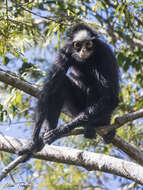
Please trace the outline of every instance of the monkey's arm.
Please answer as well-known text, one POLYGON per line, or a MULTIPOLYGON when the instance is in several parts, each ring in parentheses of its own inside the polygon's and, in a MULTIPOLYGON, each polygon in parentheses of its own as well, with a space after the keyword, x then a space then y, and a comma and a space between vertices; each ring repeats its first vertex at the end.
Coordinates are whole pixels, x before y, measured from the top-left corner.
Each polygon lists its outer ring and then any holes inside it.
POLYGON ((48 71, 47 77, 45 80, 45 82, 42 90, 41 90, 39 99, 36 107, 35 118, 35 124, 32 135, 32 141, 26 146, 21 150, 17 153, 20 155, 28 153, 30 153, 33 151, 37 151, 41 149, 43 145, 42 139, 42 135, 40 138, 39 135, 40 131, 46 115, 48 111, 48 106, 49 100, 48 102, 49 95, 50 95, 56 91, 60 86, 64 79, 67 71, 70 65, 69 64, 70 55, 68 51, 67 52, 67 47, 63 47, 59 52, 54 63, 50 68, 48 71))

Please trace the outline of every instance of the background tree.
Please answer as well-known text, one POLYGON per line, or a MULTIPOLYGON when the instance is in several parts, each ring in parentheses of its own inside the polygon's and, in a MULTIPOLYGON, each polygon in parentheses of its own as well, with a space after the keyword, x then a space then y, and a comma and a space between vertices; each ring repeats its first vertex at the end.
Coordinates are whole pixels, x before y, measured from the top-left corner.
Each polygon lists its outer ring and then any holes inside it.
MULTIPOLYGON (((82 129, 76 130, 73 136, 60 139, 53 144, 56 145, 64 146, 73 148, 101 153, 122 159, 130 161, 132 167, 137 169, 140 167, 138 164, 143 165, 142 140, 143 135, 142 120, 143 113, 141 109, 143 105, 143 65, 143 2, 138 0, 123 0, 113 1, 103 0, 95 1, 83 0, 79 1, 75 0, 59 1, 46 0, 42 1, 16 0, 6 0, 0 3, 0 61, 1 65, 0 72, 0 128, 4 135, 10 135, 19 138, 30 138, 30 132, 33 121, 33 110, 35 103, 35 97, 38 97, 38 89, 41 85, 49 65, 53 62, 56 51, 64 44, 66 34, 71 26, 75 23, 82 21, 92 25, 99 33, 103 39, 111 44, 120 65, 121 83, 120 104, 114 113, 113 122, 117 125, 121 126, 118 130, 118 134, 122 139, 117 137, 111 145, 104 145, 100 136, 94 141, 84 139, 82 135, 76 135, 82 133, 82 129), (127 115, 125 121, 123 115, 137 110, 141 110, 133 115, 127 115), (115 117, 121 117, 121 119, 114 121, 115 117), (132 165, 137 161, 137 165, 132 165)), ((84 156, 80 163, 66 160, 63 165, 59 157, 50 159, 50 152, 43 159, 47 156, 50 161, 57 161, 61 163, 46 162, 38 159, 32 159, 28 162, 17 166, 15 170, 9 173, 9 177, 5 178, 0 186, 3 189, 10 189, 11 187, 25 189, 68 189, 111 189, 111 185, 115 189, 143 189, 139 184, 140 176, 135 175, 134 182, 118 176, 120 172, 107 169, 106 172, 113 173, 113 175, 103 173, 104 169, 102 167, 93 168, 97 170, 88 173, 86 169, 91 170, 84 162, 84 156), (84 167, 78 167, 79 165, 84 167)), ((7 146, 2 136, 0 136, 1 162, 1 169, 17 157, 13 154, 15 151, 7 146)), ((61 114, 59 126, 70 119, 67 115, 61 114)), ((96 163, 101 166, 101 162, 96 163)), ((116 170, 120 169, 117 165, 116 170)), ((7 136, 10 142, 12 142, 7 136)), ((132 179, 129 175, 129 179, 132 179)))

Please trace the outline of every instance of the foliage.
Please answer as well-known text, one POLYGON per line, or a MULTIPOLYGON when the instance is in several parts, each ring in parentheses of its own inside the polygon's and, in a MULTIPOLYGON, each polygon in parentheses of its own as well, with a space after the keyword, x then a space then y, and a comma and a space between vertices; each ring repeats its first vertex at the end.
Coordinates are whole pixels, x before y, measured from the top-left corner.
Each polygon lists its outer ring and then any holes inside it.
MULTIPOLYGON (((42 80, 46 73, 45 68, 47 69, 49 65, 53 60, 53 56, 55 52, 63 43, 68 30, 73 24, 81 21, 91 24, 101 35, 107 41, 114 46, 114 50, 120 66, 121 82, 120 105, 114 114, 114 118, 128 112, 142 108, 143 102, 142 94, 143 88, 143 41, 143 2, 140 0, 110 0, 98 0, 94 1, 86 0, 62 0, 58 1, 52 0, 10 0, 0 1, 0 58, 1 68, 6 70, 13 74, 38 86, 42 84, 42 80)), ((32 165, 28 165, 32 170, 26 170, 26 177, 24 178, 25 188, 29 190, 37 187, 41 189, 93 189, 97 184, 106 188, 110 188, 109 184, 112 177, 98 172, 87 172, 81 168, 54 163, 47 163, 40 161, 31 161, 32 165), (35 177, 39 180, 35 183, 35 177)), ((32 120, 33 116, 34 99, 28 95, 19 90, 0 82, 1 97, 0 98, 0 121, 10 125, 15 121, 27 121, 27 123, 32 120)), ((107 154, 111 154, 118 157, 125 156, 111 146, 106 146, 102 143, 100 138, 94 141, 88 141, 79 136, 61 140, 56 143, 62 146, 74 146, 78 148, 90 150, 107 154)), ((138 146, 142 144, 142 120, 137 121, 126 125, 118 130, 118 134, 130 142, 138 146)), ((122 186, 131 182, 123 180, 115 185, 122 186)), ((69 120, 62 115, 60 122, 61 126, 64 119, 69 120)), ((10 155, 6 155, 1 159, 7 160, 10 155)), ((14 173, 13 178, 19 174, 14 173)), ((133 188, 139 190, 139 186, 133 188)), ((120 180, 119 176, 116 180, 120 180)), ((9 182, 12 183, 10 178, 9 182)), ((19 183, 21 182, 19 178, 19 183)))

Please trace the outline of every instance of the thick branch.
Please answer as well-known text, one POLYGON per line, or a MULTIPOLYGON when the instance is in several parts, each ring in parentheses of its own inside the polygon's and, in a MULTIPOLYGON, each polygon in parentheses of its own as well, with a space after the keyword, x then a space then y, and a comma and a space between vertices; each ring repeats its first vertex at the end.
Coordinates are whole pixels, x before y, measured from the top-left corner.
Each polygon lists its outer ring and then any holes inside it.
MULTIPOLYGON (((46 145, 41 152, 36 153, 32 155, 35 158, 56 162, 62 163, 71 164, 84 167, 88 170, 98 170, 109 173, 124 177, 133 180, 138 183, 143 185, 143 167, 142 167, 137 164, 112 157, 101 154, 85 151, 73 149, 71 148, 51 146, 46 145)), ((0 135, 0 150, 12 153, 16 153, 16 150, 21 148, 22 145, 25 145, 26 141, 19 139, 13 138, 6 136, 0 135)), ((0 179, 2 179, 2 174, 1 176, 0 174, 0 179)))

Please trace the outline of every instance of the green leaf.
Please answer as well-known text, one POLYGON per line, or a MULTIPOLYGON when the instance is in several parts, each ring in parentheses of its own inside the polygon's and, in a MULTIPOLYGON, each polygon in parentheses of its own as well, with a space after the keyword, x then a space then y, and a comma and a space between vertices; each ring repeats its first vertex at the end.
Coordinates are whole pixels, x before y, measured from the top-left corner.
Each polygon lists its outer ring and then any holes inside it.
POLYGON ((122 5, 123 4, 119 4, 117 8, 116 7, 115 16, 117 16, 119 10, 122 5))
POLYGON ((143 5, 143 1, 139 2, 137 2, 136 5, 143 5))
POLYGON ((120 12, 119 13, 119 19, 118 19, 120 23, 121 21, 121 20, 125 6, 126 5, 123 5, 120 12))

